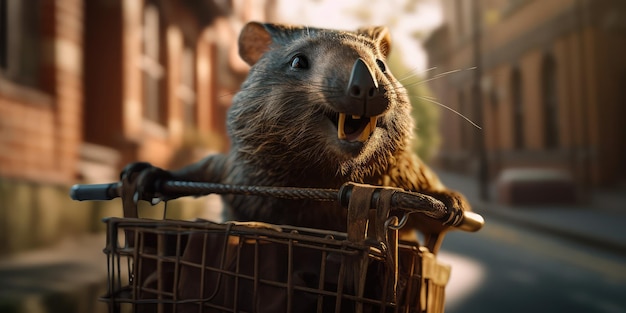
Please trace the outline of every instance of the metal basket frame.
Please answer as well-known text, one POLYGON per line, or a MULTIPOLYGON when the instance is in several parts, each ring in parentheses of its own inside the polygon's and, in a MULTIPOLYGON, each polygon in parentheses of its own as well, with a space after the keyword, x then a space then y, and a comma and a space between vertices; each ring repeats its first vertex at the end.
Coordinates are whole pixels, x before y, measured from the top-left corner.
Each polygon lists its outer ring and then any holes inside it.
POLYGON ((223 312, 262 311, 263 307, 245 305, 259 303, 263 288, 273 288, 282 300, 283 312, 302 312, 307 310, 325 312, 332 308, 336 312, 442 312, 444 293, 449 267, 439 264, 430 252, 414 244, 400 243, 398 247, 402 266, 399 286, 395 289, 387 287, 393 279, 385 270, 380 278, 369 279, 367 269, 384 269, 388 259, 383 246, 376 242, 356 243, 349 241, 344 233, 293 227, 278 227, 271 225, 239 225, 232 223, 219 224, 206 221, 184 221, 125 218, 107 218, 107 248, 108 292, 102 299, 109 303, 112 312, 131 310, 135 312, 223 312), (298 268, 296 251, 319 252, 319 275, 315 281, 317 286, 300 285, 294 277, 294 268, 298 268), (259 268, 264 247, 272 251, 287 251, 286 277, 283 281, 264 278, 259 268), (184 297, 184 269, 194 268, 201 273, 197 278, 198 294, 206 297, 184 297), (200 260, 185 259, 185 248, 193 237, 202 237, 201 246, 200 260), (350 286, 348 275, 366 275, 357 279, 378 284, 378 293, 350 286), (328 271, 339 272, 333 289, 328 290, 328 271), (212 286, 232 287, 232 293, 221 291, 222 298, 218 299, 219 290, 205 290, 212 286), (208 260, 209 250, 221 245, 224 249, 212 260, 208 260), (242 286, 252 288, 251 298, 239 299, 242 286), (296 302, 303 297, 308 299, 315 298, 312 307, 302 308, 302 302, 296 302), (354 267, 364 260, 366 272, 354 267), (254 250, 253 256, 244 256, 245 250, 254 250), (245 266, 254 269, 252 273, 244 271, 245 266), (330 264, 332 260, 339 260, 339 264, 330 264))
MULTIPOLYGON (((402 223, 399 218, 390 213, 394 189, 355 184, 349 186, 349 198, 340 192, 340 202, 347 207, 347 233, 288 226, 280 226, 262 223, 216 223, 205 221, 158 220, 139 218, 133 183, 121 191, 125 218, 107 218, 107 242, 104 251, 107 256, 108 276, 108 291, 101 299, 109 303, 110 312, 403 312, 443 313, 445 287, 449 277, 450 267, 439 263, 432 252, 416 243, 399 241, 398 231, 402 223)), ((332 197, 332 190, 321 190, 325 201, 332 197)), ((305 189, 288 189, 299 193, 305 189)), ((197 186, 192 186, 193 193, 197 192, 197 186)), ((262 188, 264 193, 273 190, 262 188)))

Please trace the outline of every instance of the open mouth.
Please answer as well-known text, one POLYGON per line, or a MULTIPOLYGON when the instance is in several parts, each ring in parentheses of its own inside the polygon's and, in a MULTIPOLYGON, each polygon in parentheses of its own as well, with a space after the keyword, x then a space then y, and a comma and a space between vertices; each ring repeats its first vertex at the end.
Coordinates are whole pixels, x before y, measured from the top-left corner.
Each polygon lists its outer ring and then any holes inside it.
POLYGON ((336 121, 338 139, 354 142, 355 141, 363 142, 367 141, 376 128, 378 117, 373 117, 349 116, 344 113, 339 113, 336 119, 330 119, 336 121))

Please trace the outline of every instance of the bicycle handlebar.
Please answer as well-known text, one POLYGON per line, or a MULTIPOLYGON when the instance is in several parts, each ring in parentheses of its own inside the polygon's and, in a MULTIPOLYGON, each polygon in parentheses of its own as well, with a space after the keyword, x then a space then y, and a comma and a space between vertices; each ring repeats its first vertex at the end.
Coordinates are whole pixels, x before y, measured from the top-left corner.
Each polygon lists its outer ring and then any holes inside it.
MULTIPOLYGON (((351 190, 350 184, 345 184, 340 190, 334 189, 304 188, 286 187, 244 186, 201 182, 192 182, 168 180, 160 184, 160 195, 175 195, 169 199, 184 196, 193 196, 213 194, 231 194, 265 196, 298 200, 309 199, 320 201, 338 201, 346 207, 349 201, 351 190)), ((442 202, 430 196, 418 193, 405 191, 400 189, 394 189, 390 204, 393 209, 399 209, 414 212, 420 212, 430 217, 437 219, 443 218, 448 214, 448 210, 442 202)), ((70 197, 74 200, 82 201, 89 200, 111 200, 121 196, 121 182, 115 183, 74 185, 70 191, 70 197)), ((472 232, 480 230, 484 223, 484 219, 478 213, 465 211, 461 219, 452 226, 465 231, 472 232)), ((371 186, 380 189, 387 187, 371 186)))
POLYGON ((70 192, 70 197, 74 200, 82 201, 97 200, 111 200, 116 198, 120 196, 119 193, 120 182, 115 183, 95 184, 78 184, 71 187, 70 192))

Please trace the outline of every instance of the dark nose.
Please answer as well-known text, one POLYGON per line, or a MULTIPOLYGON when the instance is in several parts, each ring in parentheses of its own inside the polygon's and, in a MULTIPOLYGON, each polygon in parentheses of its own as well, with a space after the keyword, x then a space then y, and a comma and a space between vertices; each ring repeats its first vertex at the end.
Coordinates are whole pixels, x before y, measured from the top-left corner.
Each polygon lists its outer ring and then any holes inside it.
POLYGON ((350 105, 346 112, 341 112, 348 114, 369 117, 380 115, 388 108, 388 102, 384 96, 384 88, 379 88, 378 84, 372 72, 363 59, 359 58, 354 63, 351 74, 349 83, 346 90, 350 105))

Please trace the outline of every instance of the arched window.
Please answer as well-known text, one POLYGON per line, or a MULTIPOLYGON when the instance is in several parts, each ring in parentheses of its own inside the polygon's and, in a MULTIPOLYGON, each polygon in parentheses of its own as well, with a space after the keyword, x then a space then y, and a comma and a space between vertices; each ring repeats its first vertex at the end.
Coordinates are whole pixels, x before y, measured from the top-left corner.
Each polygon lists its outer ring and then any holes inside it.
POLYGON ((547 149, 553 149, 559 146, 558 107, 556 65, 554 58, 550 55, 546 55, 543 60, 541 76, 542 90, 542 98, 544 122, 544 144, 547 149))
POLYGON ((523 106, 522 78, 519 69, 515 68, 512 73, 511 82, 511 89, 513 121, 513 144, 515 149, 523 149, 524 145, 523 106))

